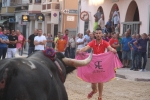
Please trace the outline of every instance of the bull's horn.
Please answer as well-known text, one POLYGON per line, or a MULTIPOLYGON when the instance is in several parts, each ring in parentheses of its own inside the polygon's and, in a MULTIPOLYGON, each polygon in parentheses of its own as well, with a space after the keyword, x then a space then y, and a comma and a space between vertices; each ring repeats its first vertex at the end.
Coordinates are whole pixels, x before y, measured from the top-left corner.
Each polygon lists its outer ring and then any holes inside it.
POLYGON ((91 52, 88 58, 87 58, 83 60, 79 60, 67 58, 64 58, 62 59, 65 64, 69 66, 71 66, 78 67, 88 65, 86 64, 90 63, 91 59, 92 59, 93 51, 92 49, 91 52))

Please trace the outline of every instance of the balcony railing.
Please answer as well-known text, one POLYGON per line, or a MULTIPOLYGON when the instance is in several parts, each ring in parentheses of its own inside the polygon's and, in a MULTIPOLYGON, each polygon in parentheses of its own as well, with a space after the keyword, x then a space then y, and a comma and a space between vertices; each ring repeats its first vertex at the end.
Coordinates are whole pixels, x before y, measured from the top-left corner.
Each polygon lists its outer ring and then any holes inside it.
POLYGON ((41 3, 42 0, 29 0, 29 3, 41 3))
POLYGON ((10 0, 10 6, 14 6, 19 5, 28 4, 30 2, 28 0, 24 1, 26 0, 10 0))
POLYGON ((131 30, 131 34, 138 33, 140 32, 140 26, 141 22, 124 22, 120 23, 123 24, 123 35, 127 30, 129 27, 131 30))

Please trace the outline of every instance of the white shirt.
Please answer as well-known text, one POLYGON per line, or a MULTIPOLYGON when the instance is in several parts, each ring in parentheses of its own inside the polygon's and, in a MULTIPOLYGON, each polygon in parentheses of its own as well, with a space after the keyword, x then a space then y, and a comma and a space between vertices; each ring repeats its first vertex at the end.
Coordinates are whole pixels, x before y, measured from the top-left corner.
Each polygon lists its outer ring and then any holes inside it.
POLYGON ((75 48, 76 46, 76 41, 75 40, 77 39, 74 40, 72 37, 69 41, 71 48, 75 48))
MULTIPOLYGON (((83 42, 84 40, 84 38, 80 39, 82 38, 78 38, 77 41, 77 43, 83 42)), ((84 47, 84 43, 79 45, 78 45, 77 49, 80 49, 84 47)))
MULTIPOLYGON (((46 42, 46 37, 42 35, 41 36, 37 36, 33 39, 35 40, 33 41, 42 42, 45 40, 46 42)), ((44 45, 35 45, 35 50, 44 50, 44 45)))
POLYGON ((113 16, 114 20, 114 24, 118 24, 120 19, 119 16, 118 11, 115 11, 113 14, 114 18, 113 16), (116 16, 115 17, 115 15, 116 15, 116 16))
POLYGON ((105 27, 105 23, 103 19, 102 18, 98 21, 98 25, 100 25, 101 29, 104 29, 105 27))

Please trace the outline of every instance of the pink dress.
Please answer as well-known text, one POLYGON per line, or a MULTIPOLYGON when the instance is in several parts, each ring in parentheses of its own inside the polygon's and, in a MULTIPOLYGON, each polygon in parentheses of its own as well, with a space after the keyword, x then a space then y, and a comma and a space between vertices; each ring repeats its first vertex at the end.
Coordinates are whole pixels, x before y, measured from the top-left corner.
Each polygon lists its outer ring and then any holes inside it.
MULTIPOLYGON (((16 45, 17 49, 22 49, 22 43, 17 43, 16 45)), ((19 35, 18 37, 18 41, 19 40, 23 41, 23 35, 19 35)))
MULTIPOLYGON (((77 68, 77 76, 84 81, 91 83, 102 83, 107 82, 114 78, 115 78, 115 69, 118 68, 122 67, 123 66, 122 64, 116 55, 117 54, 115 54, 111 52, 106 52, 108 53, 97 54, 93 54, 92 60, 91 61, 88 65, 80 67, 77 68)), ((79 54, 76 56, 76 60, 77 59, 81 60, 87 58, 89 54, 87 53, 81 53, 83 54, 79 54)))

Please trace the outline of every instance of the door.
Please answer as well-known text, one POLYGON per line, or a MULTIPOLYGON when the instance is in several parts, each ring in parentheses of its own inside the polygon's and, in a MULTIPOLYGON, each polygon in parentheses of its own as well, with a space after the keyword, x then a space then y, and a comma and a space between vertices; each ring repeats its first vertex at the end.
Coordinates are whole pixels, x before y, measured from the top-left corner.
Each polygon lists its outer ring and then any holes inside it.
POLYGON ((58 24, 55 24, 54 27, 54 36, 52 37, 55 37, 57 35, 58 31, 58 24))

